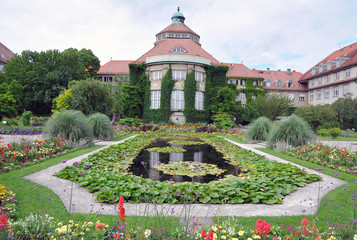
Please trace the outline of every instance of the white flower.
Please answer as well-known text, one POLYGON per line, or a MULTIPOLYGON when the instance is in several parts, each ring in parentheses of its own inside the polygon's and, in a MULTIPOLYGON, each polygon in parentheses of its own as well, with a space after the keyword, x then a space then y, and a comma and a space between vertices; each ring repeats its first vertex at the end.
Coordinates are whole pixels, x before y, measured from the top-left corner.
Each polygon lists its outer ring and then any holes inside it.
POLYGON ((146 229, 144 233, 146 239, 147 238, 150 236, 151 232, 151 230, 147 229, 146 229))

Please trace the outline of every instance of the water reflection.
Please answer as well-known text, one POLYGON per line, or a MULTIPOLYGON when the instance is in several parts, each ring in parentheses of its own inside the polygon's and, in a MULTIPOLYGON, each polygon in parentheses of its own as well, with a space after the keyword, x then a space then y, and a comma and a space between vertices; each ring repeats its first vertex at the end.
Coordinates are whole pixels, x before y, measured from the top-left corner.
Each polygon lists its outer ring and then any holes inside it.
POLYGON ((130 167, 130 172, 134 175, 140 176, 144 178, 150 178, 155 181, 162 181, 171 180, 177 182, 181 182, 186 181, 191 182, 193 181, 203 183, 212 181, 222 177, 228 174, 237 175, 241 173, 239 167, 231 165, 227 161, 223 159, 223 154, 217 151, 211 145, 205 144, 184 146, 179 144, 169 144, 168 142, 173 140, 157 139, 146 148, 148 148, 173 146, 185 149, 187 151, 180 153, 169 153, 147 152, 144 148, 134 160, 132 165, 130 167), (182 162, 185 161, 190 161, 200 163, 214 164, 218 167, 227 171, 220 176, 212 175, 208 174, 204 176, 193 177, 174 175, 167 175, 153 167, 159 164, 163 163, 167 164, 171 162, 182 162))

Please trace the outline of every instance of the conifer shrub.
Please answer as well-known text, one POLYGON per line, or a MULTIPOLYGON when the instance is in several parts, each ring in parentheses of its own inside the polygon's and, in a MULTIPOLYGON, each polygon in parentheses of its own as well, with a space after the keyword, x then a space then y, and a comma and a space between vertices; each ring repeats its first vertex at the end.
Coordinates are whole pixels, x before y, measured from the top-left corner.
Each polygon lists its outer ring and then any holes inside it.
POLYGON ((31 111, 25 111, 24 113, 23 111, 22 118, 22 122, 24 126, 30 126, 31 124, 31 119, 33 115, 31 111))
POLYGON ((73 144, 71 145, 78 144, 81 140, 85 140, 87 143, 92 141, 93 137, 93 132, 90 124, 86 116, 82 112, 73 110, 66 110, 56 113, 50 118, 46 124, 46 130, 50 136, 54 137, 58 135, 63 138, 73 144))
POLYGON ((245 134, 245 138, 248 140, 253 140, 266 141, 269 135, 269 133, 272 127, 272 122, 269 118, 265 117, 259 117, 259 118, 255 120, 250 124, 248 129, 245 134))
POLYGON ((110 120, 106 115, 99 113, 95 113, 88 118, 90 124, 92 128, 93 133, 95 138, 103 139, 104 140, 112 138, 114 136, 114 132, 113 127, 110 120))
POLYGON ((282 120, 273 125, 273 127, 269 135, 268 140, 268 146, 273 149, 277 145, 281 145, 281 143, 285 143, 288 146, 295 147, 302 144, 304 145, 311 142, 315 139, 315 135, 310 126, 306 121, 294 114, 284 120, 282 120))

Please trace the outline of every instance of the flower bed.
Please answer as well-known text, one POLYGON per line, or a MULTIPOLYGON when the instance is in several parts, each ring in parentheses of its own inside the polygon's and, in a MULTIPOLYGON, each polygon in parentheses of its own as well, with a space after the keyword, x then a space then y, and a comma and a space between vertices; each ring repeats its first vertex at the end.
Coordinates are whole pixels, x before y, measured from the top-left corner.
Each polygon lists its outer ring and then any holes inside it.
POLYGON ((14 217, 16 214, 16 203, 17 201, 16 194, 12 191, 8 189, 4 186, 1 183, 0 185, 0 215, 4 215, 8 217, 6 218, 14 217))
POLYGON ((69 166, 58 172, 57 176, 74 181, 83 186, 87 187, 97 198, 99 202, 116 202, 121 195, 133 203, 143 202, 168 203, 172 204, 185 202, 208 203, 260 203, 271 204, 282 203, 283 198, 299 187, 320 179, 318 175, 310 175, 296 167, 292 165, 270 161, 259 155, 241 148, 221 138, 211 134, 189 134, 188 137, 198 137, 224 154, 225 158, 229 163, 242 169, 244 175, 230 175, 222 179, 205 183, 184 182, 180 183, 175 183, 171 181, 163 182, 154 181, 129 174, 128 170, 133 160, 141 150, 147 146, 156 138, 165 138, 167 134, 146 133, 117 145, 110 147, 90 156, 74 166, 69 166))
POLYGON ((0 145, 0 153, 1 157, 0 168, 0 172, 5 172, 34 164, 44 159, 51 157, 56 154, 64 153, 66 151, 70 148, 66 143, 65 139, 59 137, 46 140, 35 139, 32 143, 24 141, 20 143, 10 143, 6 145, 0 145))
POLYGON ((286 150, 285 154, 306 161, 314 163, 333 169, 339 170, 339 171, 355 175, 357 174, 357 156, 356 152, 352 152, 343 148, 339 149, 329 147, 322 144, 310 144, 312 145, 298 147, 293 150, 286 150))

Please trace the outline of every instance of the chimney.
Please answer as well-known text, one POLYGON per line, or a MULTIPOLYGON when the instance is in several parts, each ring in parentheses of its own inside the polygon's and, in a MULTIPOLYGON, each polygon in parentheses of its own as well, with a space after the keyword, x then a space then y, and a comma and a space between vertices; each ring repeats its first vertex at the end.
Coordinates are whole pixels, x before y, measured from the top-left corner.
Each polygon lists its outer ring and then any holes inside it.
POLYGON ((270 68, 267 68, 267 74, 270 74, 270 68))
POLYGON ((291 69, 287 69, 287 74, 290 75, 291 75, 291 69))

